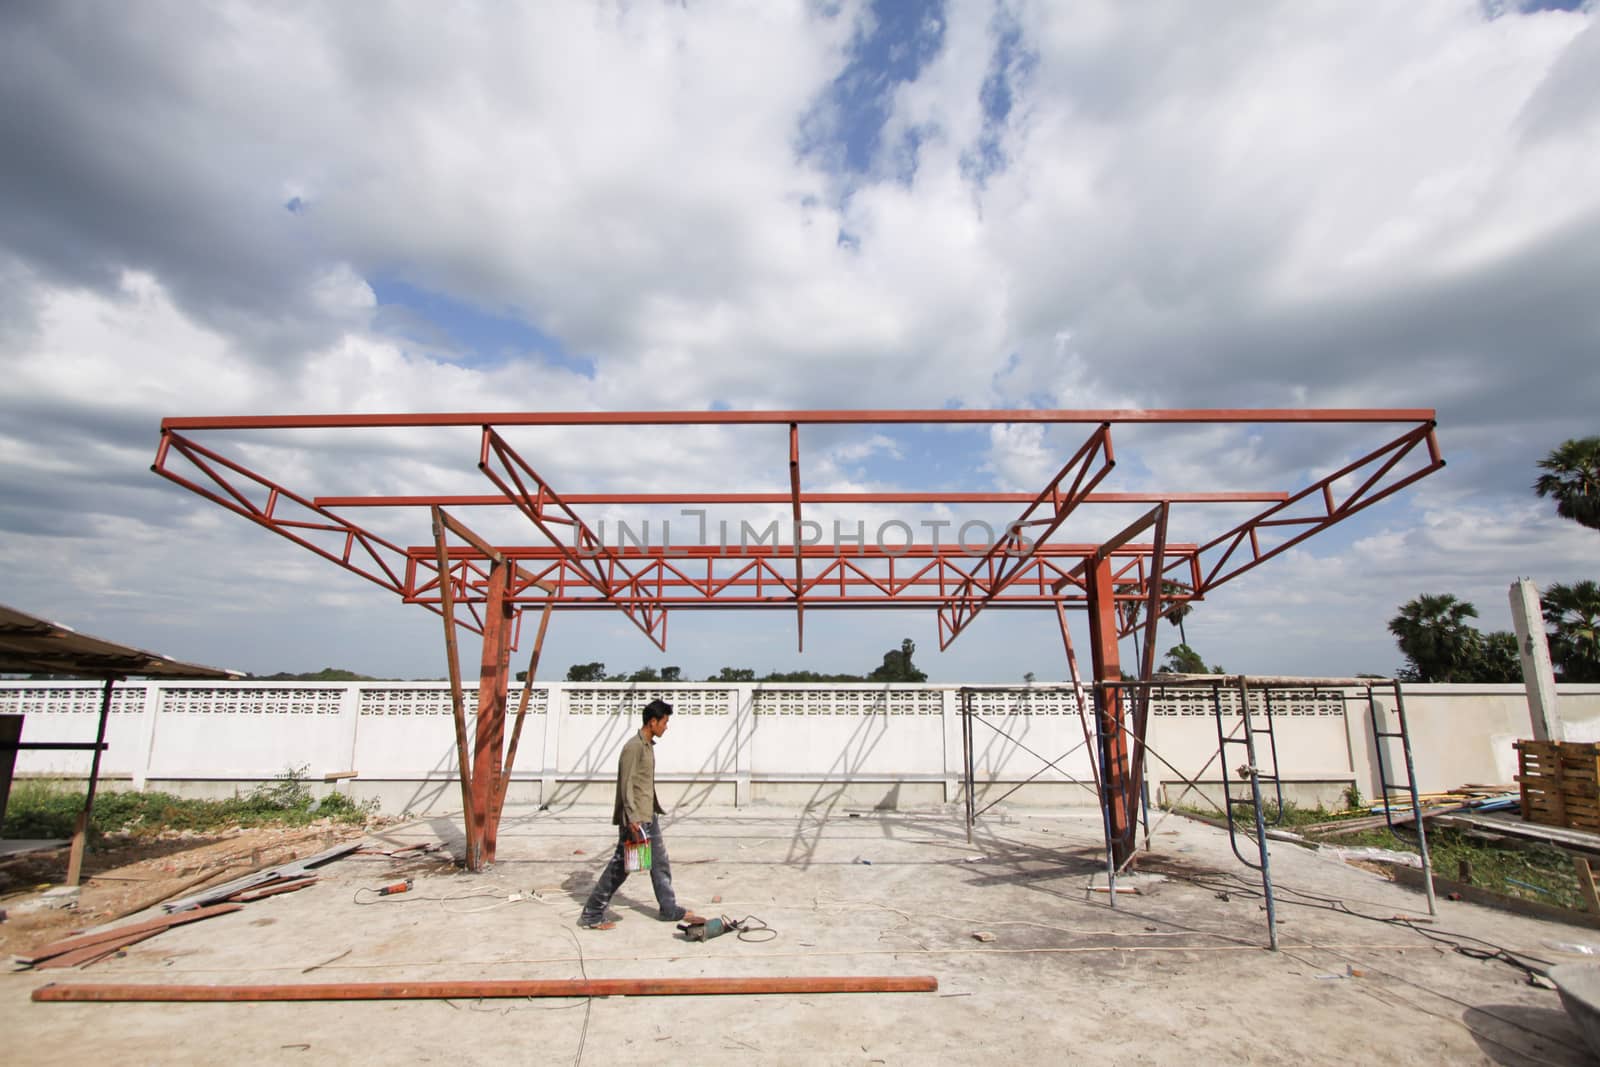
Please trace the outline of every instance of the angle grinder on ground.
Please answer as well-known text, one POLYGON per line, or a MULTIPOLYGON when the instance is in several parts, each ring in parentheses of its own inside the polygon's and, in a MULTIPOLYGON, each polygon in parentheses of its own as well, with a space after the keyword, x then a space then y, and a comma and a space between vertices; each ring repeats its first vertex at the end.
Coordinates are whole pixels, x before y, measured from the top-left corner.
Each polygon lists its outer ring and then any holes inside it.
POLYGON ((726 915, 692 923, 682 923, 677 926, 687 941, 704 942, 729 932, 738 932, 741 928, 741 921, 731 920, 726 915))

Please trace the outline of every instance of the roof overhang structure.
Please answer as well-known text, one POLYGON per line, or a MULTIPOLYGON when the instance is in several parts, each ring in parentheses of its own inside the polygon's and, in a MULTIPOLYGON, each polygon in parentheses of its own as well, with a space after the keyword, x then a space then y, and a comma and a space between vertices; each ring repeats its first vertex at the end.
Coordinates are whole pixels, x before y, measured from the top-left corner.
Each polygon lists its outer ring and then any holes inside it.
MULTIPOLYGON (((684 610, 763 609, 793 612, 802 650, 806 611, 854 608, 934 612, 943 650, 988 610, 1053 610, 1077 679, 1066 609, 1087 608, 1096 681, 1121 678, 1116 639, 1142 628, 1145 637, 1137 677, 1151 677, 1157 620, 1444 467, 1431 409, 889 410, 642 412, 536 412, 185 417, 163 419, 154 472, 443 618, 455 691, 460 692, 454 639, 459 626, 485 637, 476 752, 485 769, 469 792, 467 742, 459 709, 456 732, 469 830, 468 866, 493 855, 493 830, 506 779, 496 722, 503 718, 507 648, 514 645, 523 608, 540 607, 540 642, 552 609, 619 611, 665 650, 669 615, 684 610), (804 459, 843 432, 944 434, 945 449, 961 430, 1029 426, 1053 452, 1055 473, 1032 492, 977 488, 987 468, 975 462, 956 475, 935 462, 915 465, 923 487, 887 489, 811 485, 804 459), (427 465, 430 486, 454 472, 466 480, 427 493, 353 493, 350 470, 380 454, 427 465), (607 539, 596 513, 671 507, 701 516, 697 537, 607 539), (910 506, 937 509, 954 536, 918 538, 910 523, 882 522, 875 537, 840 534, 837 517, 846 508, 874 514, 910 506), (1204 485, 1149 486, 1170 462, 1127 462, 1129 441, 1142 448, 1158 434, 1188 432, 1186 469, 1204 471, 1204 485), (716 487, 660 487, 674 432, 727 450, 702 476, 716 487), (1242 431, 1290 462, 1207 462, 1204 430, 1242 431), (1256 468, 1305 472, 1292 484, 1242 485, 1256 468), (754 486, 725 484, 764 454, 771 473, 754 486), (339 484, 289 486, 285 474, 314 468, 339 484), (652 485, 649 492, 606 488, 629 480, 652 485), (355 457, 349 464, 316 463, 341 452, 355 457), (975 516, 988 536, 967 537, 975 516), (832 516, 834 537, 826 539, 820 519, 832 516), (470 525, 449 512, 472 511, 470 525), (653 447, 637 448, 646 429, 653 447)), ((1119 842, 1130 841, 1127 798, 1137 795, 1145 708, 1135 709, 1131 775, 1119 696, 1100 712, 1108 826, 1119 842)))
POLYGON ((197 679, 234 679, 242 676, 237 672, 180 662, 169 657, 78 632, 69 627, 0 604, 0 673, 45 673, 100 679, 104 682, 95 742, 22 742, 23 716, 0 716, 0 818, 7 806, 16 752, 35 750, 72 750, 93 752, 83 808, 78 818, 72 839, 65 885, 79 884, 88 826, 92 813, 115 681, 131 676, 197 679))
POLYGON ((124 678, 133 676, 198 679, 225 679, 243 677, 239 672, 180 662, 169 657, 78 632, 69 627, 0 604, 0 673, 46 673, 95 678, 124 678))

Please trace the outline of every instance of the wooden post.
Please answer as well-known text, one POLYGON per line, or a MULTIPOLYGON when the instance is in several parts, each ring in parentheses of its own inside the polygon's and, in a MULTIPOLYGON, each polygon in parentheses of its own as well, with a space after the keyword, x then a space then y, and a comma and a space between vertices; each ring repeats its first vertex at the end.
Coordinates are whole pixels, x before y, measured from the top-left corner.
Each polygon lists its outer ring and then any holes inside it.
POLYGON ((96 739, 84 806, 77 820, 69 854, 69 861, 65 884, 69 886, 77 886, 80 882, 87 835, 90 823, 110 710, 115 679, 108 677, 105 681, 96 739))
POLYGON ((481 865, 493 864, 496 849, 505 733, 505 718, 509 656, 510 618, 514 608, 508 603, 507 594, 510 567, 505 561, 497 561, 490 564, 483 620, 483 645, 481 658, 472 778, 473 822, 471 833, 477 844, 481 865))

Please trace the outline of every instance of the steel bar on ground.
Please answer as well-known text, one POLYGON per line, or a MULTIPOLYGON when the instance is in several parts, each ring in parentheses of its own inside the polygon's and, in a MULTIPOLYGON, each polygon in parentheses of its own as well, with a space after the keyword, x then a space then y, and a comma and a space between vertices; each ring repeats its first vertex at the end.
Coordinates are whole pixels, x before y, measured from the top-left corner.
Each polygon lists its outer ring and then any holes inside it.
POLYGON ((455 617, 445 544, 445 529, 442 509, 436 506, 432 510, 447 657, 447 661, 463 808, 465 847, 464 864, 468 870, 481 871, 481 858, 475 852, 472 828, 474 824, 470 758, 467 741, 460 664, 455 629, 455 617))
POLYGON ((35 989, 31 998, 36 1002, 189 1002, 326 1001, 521 998, 576 998, 606 996, 681 996, 908 992, 936 992, 939 980, 931 976, 821 977, 493 980, 297 984, 293 985, 176 985, 112 983, 53 983, 35 989))
POLYGON ((69 855, 68 869, 64 885, 76 886, 80 883, 84 853, 97 787, 102 755, 106 748, 105 738, 112 700, 115 679, 108 677, 104 683, 101 705, 90 773, 83 808, 76 822, 69 855))

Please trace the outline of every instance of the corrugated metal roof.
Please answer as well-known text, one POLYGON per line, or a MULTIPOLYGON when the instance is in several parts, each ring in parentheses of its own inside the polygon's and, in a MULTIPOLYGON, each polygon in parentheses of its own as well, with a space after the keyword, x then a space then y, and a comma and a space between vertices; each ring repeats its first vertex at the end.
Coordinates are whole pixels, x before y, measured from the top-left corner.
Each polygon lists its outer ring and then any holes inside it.
POLYGON ((100 677, 146 676, 221 679, 240 677, 240 672, 180 662, 165 656, 78 632, 69 627, 0 605, 0 672, 42 672, 100 677))

